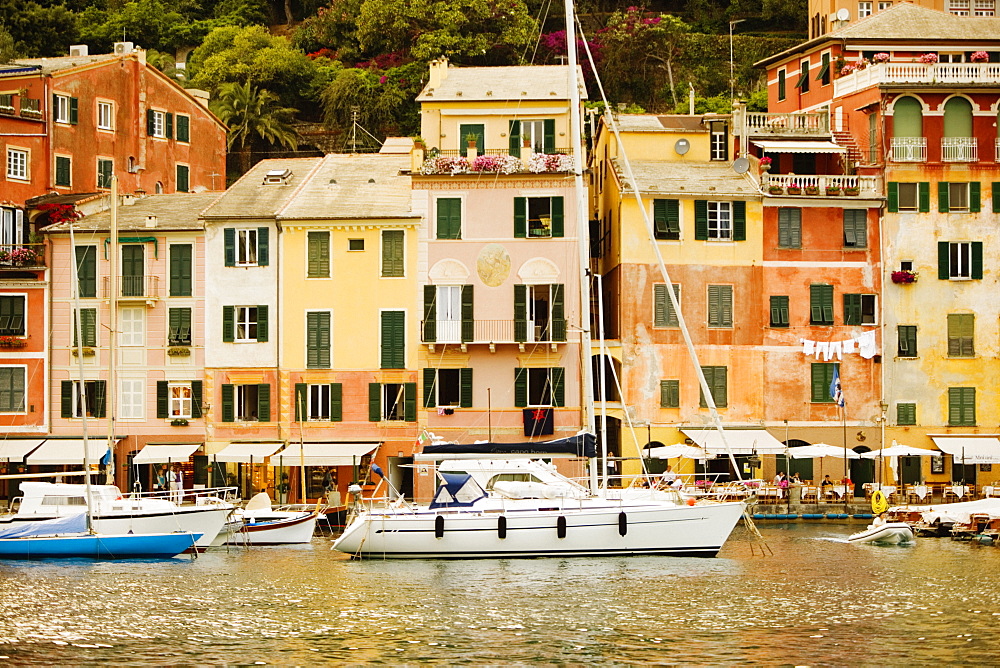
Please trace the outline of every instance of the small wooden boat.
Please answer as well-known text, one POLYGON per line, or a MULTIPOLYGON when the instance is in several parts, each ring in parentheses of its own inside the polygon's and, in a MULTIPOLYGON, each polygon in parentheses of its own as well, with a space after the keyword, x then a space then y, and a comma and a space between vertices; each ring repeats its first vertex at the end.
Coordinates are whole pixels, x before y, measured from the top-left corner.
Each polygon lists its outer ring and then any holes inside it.
POLYGON ((901 522, 890 522, 879 525, 870 525, 864 530, 848 537, 848 542, 857 543, 898 544, 913 542, 914 538, 913 532, 908 524, 901 522))

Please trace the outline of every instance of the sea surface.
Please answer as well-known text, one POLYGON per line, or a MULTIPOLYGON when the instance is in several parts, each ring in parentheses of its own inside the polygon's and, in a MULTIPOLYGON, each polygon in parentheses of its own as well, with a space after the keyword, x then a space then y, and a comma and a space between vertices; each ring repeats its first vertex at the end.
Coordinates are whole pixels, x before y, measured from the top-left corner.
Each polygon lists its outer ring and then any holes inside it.
POLYGON ((816 665, 997 664, 1000 656, 1000 548, 927 537, 910 547, 876 547, 842 542, 860 523, 800 522, 759 524, 770 554, 761 557, 762 546, 740 527, 716 559, 656 557, 453 561, 352 561, 329 549, 330 537, 316 537, 309 546, 241 548, 167 560, 132 562, 0 562, 0 665, 438 664, 763 664, 816 665))

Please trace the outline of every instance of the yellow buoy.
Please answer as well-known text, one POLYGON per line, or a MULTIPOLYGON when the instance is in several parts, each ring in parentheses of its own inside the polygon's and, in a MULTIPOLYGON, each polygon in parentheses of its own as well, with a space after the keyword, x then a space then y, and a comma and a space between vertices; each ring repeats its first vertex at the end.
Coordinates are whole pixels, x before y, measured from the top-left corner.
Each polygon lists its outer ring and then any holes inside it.
POLYGON ((877 515, 886 512, 889 507, 888 501, 881 490, 877 490, 872 493, 871 500, 871 506, 873 513, 877 515))

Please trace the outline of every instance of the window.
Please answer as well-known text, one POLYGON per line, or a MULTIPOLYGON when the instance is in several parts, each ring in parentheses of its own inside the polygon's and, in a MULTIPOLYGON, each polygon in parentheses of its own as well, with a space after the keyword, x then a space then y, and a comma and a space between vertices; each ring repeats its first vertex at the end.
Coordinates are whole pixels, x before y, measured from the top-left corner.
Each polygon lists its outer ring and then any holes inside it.
POLYGON ((405 311, 399 310, 383 310, 381 314, 381 341, 380 361, 382 369, 396 368, 400 369, 405 368, 405 342, 406 338, 405 325, 405 311))
POLYGON ((98 158, 97 163, 97 187, 99 188, 110 189, 113 172, 113 160, 110 159, 98 158))
POLYGON ((66 156, 56 156, 55 161, 55 177, 54 184, 58 187, 71 187, 71 158, 66 156))
POLYGON ((77 124, 78 120, 78 98, 55 94, 53 96, 53 120, 58 123, 69 124, 77 124))
POLYGON ((270 384, 222 384, 222 422, 270 422, 270 384))
POLYGON ((96 286, 97 282, 96 269, 96 246, 77 246, 75 249, 79 289, 79 296, 82 298, 92 298, 96 297, 96 286))
MULTIPOLYGON (((712 396, 714 402, 717 408, 724 408, 728 406, 727 385, 728 368, 725 366, 702 366, 701 369, 712 396)), ((707 405, 703 392, 700 392, 700 406, 705 409, 707 405)))
POLYGON ((350 239, 348 243, 348 251, 364 251, 364 239, 350 239))
POLYGON ((114 108, 112 102, 98 101, 97 106, 98 129, 105 130, 114 130, 114 108))
POLYGON ((369 383, 369 420, 374 422, 381 421, 404 421, 411 422, 416 421, 416 383, 369 383))
POLYGON ((897 325, 897 332, 898 346, 897 357, 917 357, 918 353, 917 340, 917 327, 912 325, 897 325))
POLYGON ((781 248, 801 248, 801 209, 797 208, 778 208, 778 246, 781 248))
POLYGON ((139 347, 145 345, 145 334, 144 327, 145 307, 124 307, 119 309, 118 327, 119 331, 119 345, 126 347, 139 347))
POLYGON ((732 328, 733 324, 733 286, 729 285, 708 285, 708 327, 732 328))
POLYGON ((521 157, 522 147, 527 146, 535 153, 555 154, 556 150, 555 145, 555 119, 540 119, 538 120, 510 121, 509 130, 509 154, 515 157, 521 157))
POLYGON ((951 14, 958 16, 969 16, 970 12, 970 0, 949 0, 948 9, 951 14))
POLYGON ((715 161, 728 161, 728 128, 726 123, 720 122, 712 122, 710 125, 710 160, 715 161))
POLYGON ((120 417, 124 419, 144 419, 145 379, 121 378, 119 381, 119 400, 120 404, 118 410, 120 417))
POLYGON ((897 403, 897 425, 910 426, 917 424, 916 419, 916 403, 897 403))
POLYGON ((307 235, 307 277, 312 278, 330 278, 330 231, 309 231, 307 235))
POLYGON ((843 232, 844 246, 848 248, 867 248, 867 210, 845 209, 843 212, 843 232))
POLYGON ((661 380, 660 385, 660 406, 663 408, 679 408, 679 380, 673 379, 668 380, 661 380))
POLYGON ((519 197, 514 199, 514 238, 547 238, 564 236, 564 201, 562 197, 519 197))
POLYGON ((2 365, 0 369, 0 413, 26 413, 25 398, 26 368, 22 366, 2 365))
POLYGON ((949 242, 943 241, 938 243, 938 276, 940 280, 982 279, 983 266, 983 242, 949 242))
MULTIPOLYGON (((82 330, 83 340, 82 345, 86 347, 92 347, 97 345, 97 308, 83 308, 79 310, 80 318, 80 330, 82 330)), ((73 331, 73 347, 79 346, 78 331, 75 320, 71 324, 73 331)))
POLYGON ((472 372, 472 368, 448 369, 442 369, 424 368, 423 373, 423 404, 425 408, 442 407, 472 407, 472 372))
POLYGON ((519 342, 560 342, 566 340, 566 323, 564 309, 564 286, 560 284, 545 285, 514 285, 515 300, 514 307, 515 331, 515 340, 519 342))
POLYGON ((439 198, 436 200, 437 212, 437 218, 436 239, 461 239, 462 203, 461 198, 439 198))
POLYGON ((939 182, 938 187, 939 212, 979 212, 981 207, 981 184, 977 182, 939 182))
POLYGON ((267 312, 268 308, 265 304, 255 306, 234 306, 224 307, 223 338, 224 342, 267 342, 267 312))
POLYGON ((858 18, 861 19, 868 17, 872 14, 873 2, 869 1, 858 2, 858 18))
POLYGON ((241 267, 256 266, 267 266, 269 262, 269 229, 265 227, 257 228, 242 229, 228 228, 224 230, 225 266, 237 266, 241 267))
POLYGON ((974 16, 984 16, 991 17, 995 15, 995 0, 974 0, 974 16))
POLYGON ((974 314, 948 314, 947 318, 948 336, 948 357, 975 357, 974 340, 974 314))
POLYGON ((8 148, 7 153, 7 179, 28 180, 28 152, 24 150, 8 148))
POLYGON ((741 241, 746 239, 746 202, 742 201, 728 202, 717 202, 701 200, 695 200, 695 240, 732 240, 741 241))
POLYGON ((202 417, 202 381, 179 382, 171 381, 157 381, 157 419, 189 419, 202 417))
POLYGON ((381 277, 404 277, 405 273, 404 254, 404 230, 383 230, 381 236, 382 246, 381 277))
POLYGON ((308 368, 331 368, 331 315, 329 311, 306 312, 307 324, 307 337, 306 360, 308 368))
POLYGON ((324 384, 315 384, 297 383, 295 387, 295 421, 303 421, 303 417, 307 421, 342 421, 342 384, 338 383, 324 384))
POLYGON ((880 12, 890 8, 892 6, 892 2, 888 0, 879 0, 877 7, 880 12))
POLYGON ((770 327, 789 327, 789 296, 770 296, 770 327))
POLYGON ((61 381, 61 418, 82 418, 85 412, 87 417, 104 418, 106 411, 106 380, 96 380, 84 381, 82 388, 79 381, 67 381, 61 381))
POLYGON ((188 383, 168 383, 168 417, 173 418, 179 418, 183 419, 192 417, 192 398, 191 385, 188 383))
MULTIPOLYGON (((24 210, 17 208, 4 206, 0 206, 0 244, 7 245, 19 245, 25 242, 28 236, 25 224, 24 210)), ((12 263, 9 257, 6 261, 0 261, 0 263, 8 265, 12 263)))
POLYGON ((565 405, 564 368, 515 368, 515 407, 561 407, 565 405))
POLYGON ((181 164, 176 164, 176 192, 190 192, 190 170, 189 166, 181 164))
POLYGON ((658 199, 653 201, 653 212, 654 234, 656 239, 661 240, 680 240, 679 207, 679 201, 674 199, 658 199))
POLYGON ((130 244, 121 245, 121 296, 138 297, 144 296, 146 286, 144 248, 142 244, 130 244))
POLYGON ((190 120, 189 116, 183 115, 176 115, 176 138, 178 142, 190 143, 190 120))
POLYGON ((810 324, 815 325, 833 325, 833 285, 813 284, 810 287, 810 324))
POLYGON ((170 139, 173 135, 173 114, 156 110, 147 110, 147 135, 151 137, 170 139))
POLYGON ((192 262, 193 248, 191 244, 170 244, 169 249, 169 293, 171 297, 191 296, 193 288, 193 275, 192 262))
POLYGON ((930 208, 930 182, 909 183, 891 182, 888 184, 887 207, 890 212, 910 212, 914 211, 929 212, 930 208))
POLYGON ((830 84, 831 80, 831 74, 830 70, 831 62, 831 55, 828 51, 821 55, 821 69, 816 79, 821 81, 821 85, 825 86, 830 84))
POLYGON ((777 93, 777 97, 779 101, 785 100, 786 96, 786 70, 781 68, 778 72, 777 93))
POLYGON ((835 403, 831 395, 830 388, 834 378, 835 373, 839 373, 839 363, 811 363, 811 403, 835 403))
POLYGON ((168 309, 168 345, 175 346, 190 346, 192 343, 192 309, 189 307, 175 307, 168 309))
POLYGON ((849 325, 872 325, 877 324, 876 303, 876 295, 872 294, 844 294, 844 324, 849 325))
POLYGON ((976 389, 971 387, 950 387, 948 391, 948 425, 953 426, 976 426, 976 389))
POLYGON ((809 61, 803 61, 800 66, 800 75, 795 87, 800 89, 800 93, 805 93, 809 91, 810 82, 809 79, 809 61))
POLYGON ((24 336, 26 333, 25 320, 26 296, 0 296, 0 335, 9 336, 24 336))
MULTIPOLYGON (((667 293, 665 284, 654 284, 654 327, 678 327, 679 325, 677 314, 667 293)), ((674 294, 677 300, 680 305, 680 284, 673 284, 674 294)))

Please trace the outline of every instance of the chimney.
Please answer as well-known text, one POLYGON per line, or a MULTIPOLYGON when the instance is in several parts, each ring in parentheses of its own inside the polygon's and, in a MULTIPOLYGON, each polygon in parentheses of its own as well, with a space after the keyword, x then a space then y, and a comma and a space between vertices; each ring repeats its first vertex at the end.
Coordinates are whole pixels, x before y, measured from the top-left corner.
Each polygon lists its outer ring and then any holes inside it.
POLYGON ((145 220, 145 226, 148 228, 155 228, 157 224, 157 220, 156 216, 148 215, 145 220))
POLYGON ((442 57, 429 63, 429 78, 427 86, 431 89, 436 89, 448 75, 448 61, 446 57, 442 57))

